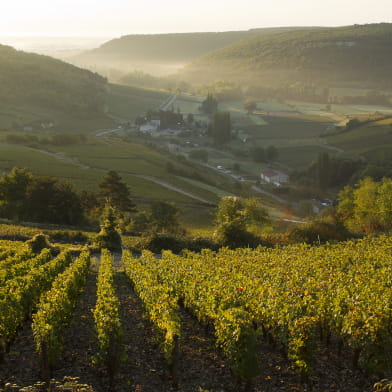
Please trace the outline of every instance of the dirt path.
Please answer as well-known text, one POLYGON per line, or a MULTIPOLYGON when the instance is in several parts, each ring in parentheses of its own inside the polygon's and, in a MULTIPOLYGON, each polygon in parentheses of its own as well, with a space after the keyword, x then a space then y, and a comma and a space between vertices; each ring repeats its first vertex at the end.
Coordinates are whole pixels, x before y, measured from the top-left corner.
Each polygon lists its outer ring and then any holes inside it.
POLYGON ((106 392, 105 384, 106 380, 101 377, 92 362, 94 354, 97 352, 97 345, 93 315, 92 311, 96 302, 96 286, 97 274, 94 267, 89 274, 84 291, 81 296, 74 313, 72 322, 65 332, 64 345, 64 349, 53 374, 54 378, 60 380, 65 376, 69 376, 80 377, 81 383, 92 385, 97 392, 106 392))
POLYGON ((4 356, 4 361, 0 363, 0 389, 3 388, 6 383, 13 383, 22 386, 33 385, 36 381, 41 379, 39 371, 39 357, 35 350, 35 343, 32 334, 30 322, 27 322, 19 332, 14 342, 11 347, 10 352, 4 356))
MULTIPOLYGON (((117 272, 115 279, 117 293, 122 305, 121 311, 122 315, 122 323, 124 331, 124 345, 128 359, 121 367, 120 376, 124 385, 118 390, 123 391, 127 384, 144 392, 169 392, 173 390, 171 379, 166 362, 161 351, 153 328, 142 308, 141 302, 131 290, 128 278, 123 273, 117 272)), ((180 343, 181 352, 179 361, 178 372, 179 391, 184 392, 215 391, 234 392, 232 386, 234 382, 226 363, 215 348, 213 337, 207 333, 201 325, 185 312, 181 310, 182 330, 182 335, 180 343)))
MULTIPOLYGON (((64 349, 53 371, 53 377, 60 380, 65 376, 73 376, 80 377, 81 382, 93 385, 97 392, 106 392, 107 390, 102 386, 102 382, 96 370, 92 365, 92 357, 96 349, 95 345, 94 324, 91 309, 94 307, 96 299, 95 293, 96 289, 96 272, 90 271, 85 288, 81 296, 79 302, 75 310, 71 324, 65 329, 64 349)), ((25 326, 18 334, 9 354, 5 356, 4 364, 0 364, 0 389, 6 382, 11 382, 23 386, 31 385, 42 379, 39 370, 40 364, 31 329, 31 322, 26 322, 25 326)))
MULTIPOLYGON (((108 379, 92 363, 92 359, 97 350, 94 322, 92 313, 96 300, 97 263, 93 265, 84 290, 74 313, 72 322, 65 331, 64 350, 54 370, 53 376, 59 380, 66 376, 79 377, 81 382, 92 385, 95 392, 173 392, 172 384, 167 365, 159 346, 154 329, 143 310, 141 302, 134 293, 127 278, 122 271, 120 255, 115 254, 115 281, 116 291, 121 304, 121 317, 124 335, 123 342, 124 360, 120 366, 115 381, 115 388, 110 388, 108 379)), ((334 341, 330 348, 320 346, 314 362, 313 375, 310 379, 311 386, 301 384, 291 362, 280 352, 279 347, 274 347, 260 339, 259 358, 262 372, 253 385, 252 392, 358 392, 371 391, 372 382, 359 372, 350 367, 351 355, 347 352, 337 355, 334 341)), ((181 351, 178 368, 179 382, 178 392, 246 392, 239 387, 220 351, 216 349, 214 336, 184 310, 180 310, 182 330, 180 343, 181 351)), ((41 379, 39 372, 39 363, 29 321, 20 332, 0 368, 0 389, 8 382, 24 386, 31 385, 41 379)))
POLYGON ((307 384, 302 384, 292 364, 278 347, 273 346, 262 339, 259 340, 259 356, 260 374, 254 381, 250 389, 245 389, 244 385, 238 385, 220 351, 215 348, 215 339, 212 332, 206 332, 204 327, 185 311, 181 311, 182 329, 182 356, 180 364, 180 391, 189 392, 197 391, 242 392, 336 392, 363 392, 372 390, 372 381, 359 371, 350 368, 351 356, 347 351, 338 356, 335 352, 335 346, 333 350, 320 345, 318 353, 315 357, 313 365, 313 373, 307 384))
POLYGON ((171 383, 168 374, 165 360, 159 349, 159 345, 156 340, 154 331, 143 310, 140 302, 132 292, 128 278, 121 272, 115 273, 115 282, 117 294, 121 304, 121 319, 124 336, 123 341, 124 353, 128 359, 121 364, 117 384, 120 391, 131 391, 138 390, 146 392, 170 391, 171 383))
POLYGON ((237 391, 235 381, 226 362, 215 346, 215 340, 211 332, 206 332, 205 328, 183 309, 180 313, 182 326, 181 355, 179 366, 179 378, 180 390, 188 392, 209 390, 210 391, 233 392, 237 391))

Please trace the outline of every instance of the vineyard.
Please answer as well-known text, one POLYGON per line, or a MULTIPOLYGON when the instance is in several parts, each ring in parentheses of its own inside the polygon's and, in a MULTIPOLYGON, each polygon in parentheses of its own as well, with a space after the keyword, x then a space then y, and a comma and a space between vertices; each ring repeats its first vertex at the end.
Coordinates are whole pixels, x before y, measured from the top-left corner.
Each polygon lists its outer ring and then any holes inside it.
POLYGON ((321 246, 295 245, 279 248, 205 250, 200 253, 185 252, 179 256, 165 250, 160 258, 147 251, 135 258, 127 249, 121 255, 105 251, 94 257, 83 251, 76 256, 67 251, 55 254, 46 248, 36 255, 22 242, 1 241, 0 247, 0 391, 43 391, 42 383, 34 389, 25 388, 41 380, 60 379, 66 376, 77 377, 96 392, 117 391, 155 392, 176 390, 193 392, 210 391, 372 391, 375 382, 384 378, 392 379, 392 238, 386 236, 321 246))

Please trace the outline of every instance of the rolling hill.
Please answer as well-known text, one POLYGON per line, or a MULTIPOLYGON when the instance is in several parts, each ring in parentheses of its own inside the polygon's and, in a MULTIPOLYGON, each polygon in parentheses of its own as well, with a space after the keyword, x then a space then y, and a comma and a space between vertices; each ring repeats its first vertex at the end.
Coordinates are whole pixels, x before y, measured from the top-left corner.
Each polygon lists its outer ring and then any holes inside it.
POLYGON ((96 49, 84 52, 70 59, 73 63, 97 70, 113 68, 127 72, 139 69, 155 74, 166 74, 174 72, 177 68, 192 60, 212 51, 222 48, 236 41, 259 35, 267 35, 297 29, 293 27, 282 27, 278 28, 253 29, 246 31, 187 33, 141 35, 129 35, 108 41, 96 49))
POLYGON ((106 80, 101 76, 47 56, 40 55, 18 51, 11 47, 0 45, 0 100, 2 104, 0 110, 0 128, 6 129, 15 128, 46 122, 58 125, 65 117, 68 124, 74 119, 76 123, 86 121, 92 118, 104 118, 104 96, 107 86, 106 80))
POLYGON ((356 25, 347 27, 299 30, 252 37, 233 43, 221 49, 205 55, 188 65, 180 75, 188 81, 203 83, 222 78, 250 84, 256 84, 266 87, 279 87, 298 82, 330 87, 335 86, 346 86, 366 88, 392 88, 392 75, 390 71, 390 65, 392 61, 392 53, 390 49, 392 44, 392 24, 382 24, 356 25))

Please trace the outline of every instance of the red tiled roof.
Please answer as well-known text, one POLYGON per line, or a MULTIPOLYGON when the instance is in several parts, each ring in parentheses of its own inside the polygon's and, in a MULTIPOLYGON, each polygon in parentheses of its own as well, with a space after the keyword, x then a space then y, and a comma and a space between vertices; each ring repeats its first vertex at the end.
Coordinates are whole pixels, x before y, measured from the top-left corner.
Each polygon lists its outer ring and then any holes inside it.
POLYGON ((279 173, 273 170, 265 170, 267 171, 263 171, 262 174, 263 175, 267 177, 273 177, 279 175, 279 173))

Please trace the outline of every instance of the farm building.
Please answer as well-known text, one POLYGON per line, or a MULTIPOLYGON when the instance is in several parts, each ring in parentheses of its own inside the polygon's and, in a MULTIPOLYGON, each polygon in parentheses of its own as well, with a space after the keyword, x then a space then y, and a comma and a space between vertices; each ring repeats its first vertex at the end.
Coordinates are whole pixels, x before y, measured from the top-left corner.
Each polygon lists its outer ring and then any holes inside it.
POLYGON ((261 179, 266 182, 269 183, 274 184, 274 185, 279 187, 284 183, 288 181, 289 177, 289 176, 281 172, 274 170, 264 170, 260 175, 261 179))
POLYGON ((152 133, 157 132, 160 128, 160 120, 151 120, 151 121, 145 124, 141 125, 139 129, 141 132, 148 133, 152 133))

